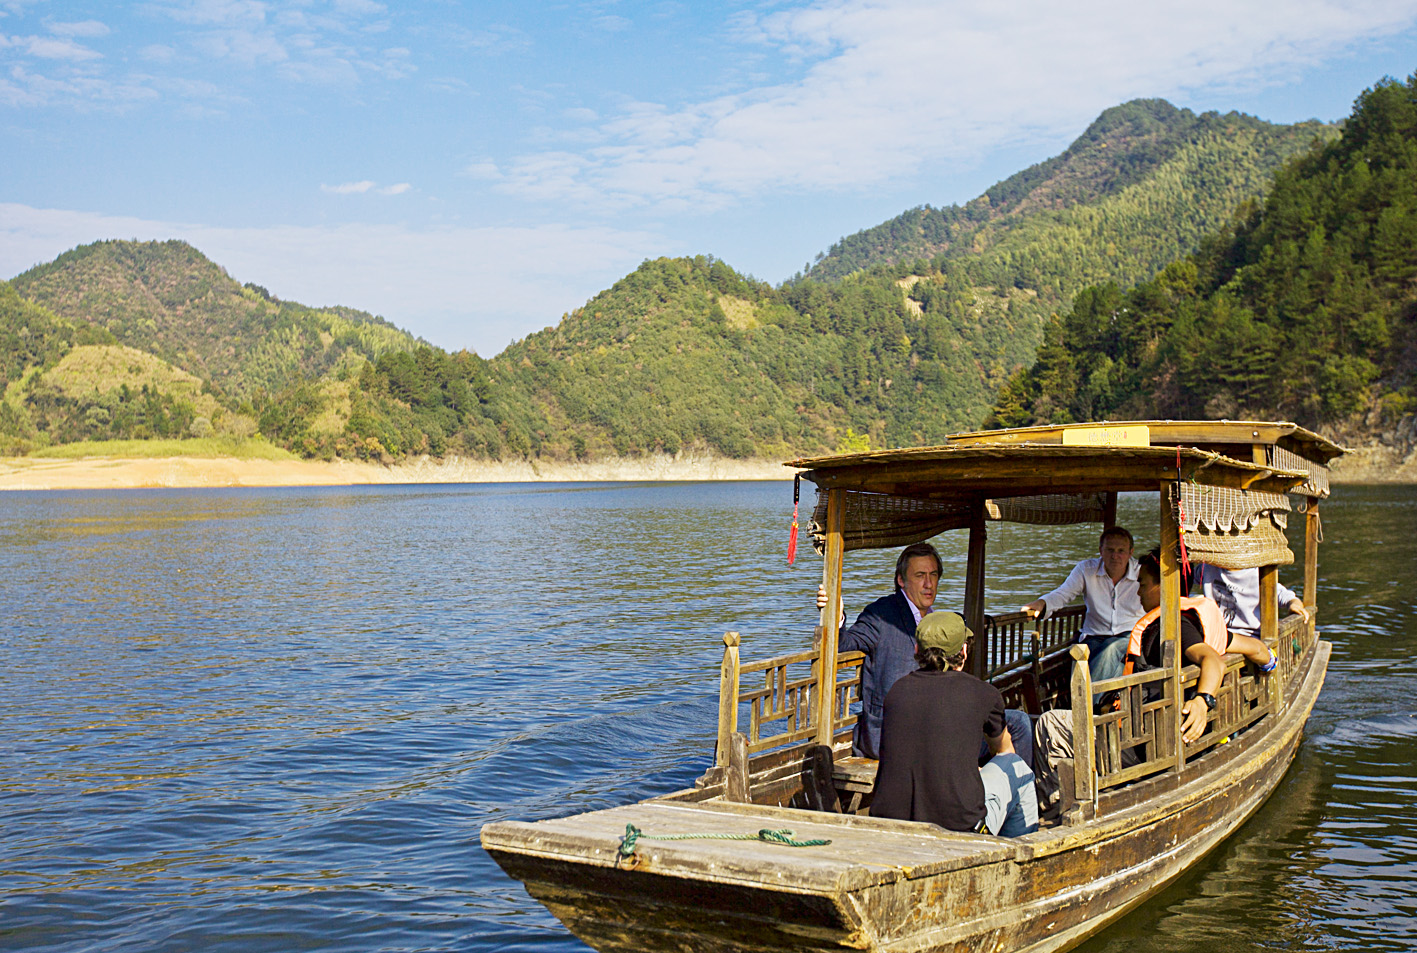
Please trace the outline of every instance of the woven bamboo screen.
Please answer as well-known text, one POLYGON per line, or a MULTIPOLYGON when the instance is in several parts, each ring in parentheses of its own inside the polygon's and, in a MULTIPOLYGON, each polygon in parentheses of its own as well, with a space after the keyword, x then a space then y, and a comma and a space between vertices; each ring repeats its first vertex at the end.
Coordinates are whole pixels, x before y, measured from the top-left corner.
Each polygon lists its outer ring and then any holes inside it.
MULTIPOLYGON (((1289 564, 1295 560, 1284 533, 1291 507, 1286 495, 1182 483, 1179 498, 1172 495, 1190 559, 1232 569, 1289 564)), ((969 504, 956 501, 945 502, 847 490, 844 532, 844 550, 895 547, 925 540, 946 531, 968 526, 971 519, 969 504)), ((1058 495, 993 499, 984 504, 987 519, 1049 525, 1102 521, 1104 500, 1101 494, 1058 495)), ((825 547, 826 493, 819 491, 810 526, 814 547, 820 554, 825 547)))
POLYGON ((1267 448, 1269 465, 1280 469, 1308 471, 1309 477, 1304 483, 1294 488, 1290 492, 1317 498, 1326 498, 1330 495, 1329 470, 1327 466, 1311 461, 1277 445, 1273 445, 1267 448))
MULTIPOLYGON (((971 519, 970 507, 967 503, 927 500, 847 490, 844 535, 844 550, 902 546, 928 539, 944 531, 968 526, 971 519)), ((1054 525, 1101 521, 1103 517, 1103 496, 1099 494, 1056 494, 985 501, 986 519, 1011 522, 1054 525)), ((812 543, 819 554, 824 550, 826 515, 826 494, 819 490, 811 522, 812 543)))
MULTIPOLYGON (((969 505, 847 490, 843 539, 845 551, 903 546, 930 538, 948 530, 968 526, 970 522, 969 505)), ((819 489, 810 527, 814 547, 820 555, 825 547, 826 506, 827 494, 819 489)))
POLYGON ((1224 569, 1245 569, 1271 565, 1287 565, 1295 560, 1284 533, 1291 507, 1286 495, 1209 486, 1195 483, 1181 483, 1178 499, 1174 485, 1171 494, 1190 561, 1210 563, 1224 569))

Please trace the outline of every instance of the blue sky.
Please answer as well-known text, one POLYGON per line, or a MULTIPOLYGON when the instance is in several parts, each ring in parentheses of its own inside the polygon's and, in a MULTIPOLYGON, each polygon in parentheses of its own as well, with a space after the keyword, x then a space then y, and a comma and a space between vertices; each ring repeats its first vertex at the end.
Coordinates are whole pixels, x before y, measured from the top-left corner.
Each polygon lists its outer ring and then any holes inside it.
POLYGON ((917 205, 963 203, 1012 173, 1060 152, 1106 107, 1137 97, 1160 97, 1196 110, 1240 110, 1275 122, 1343 118, 1358 93, 1385 74, 1404 79, 1417 69, 1417 0, 1201 0, 1134 2, 847 0, 691 3, 626 0, 579 3, 335 0, 0 0, 0 278, 9 278, 76 245, 106 238, 187 239, 240 280, 310 305, 343 304, 375 312, 447 349, 468 347, 488 356, 580 305, 651 256, 709 254, 773 284, 790 276, 837 239, 917 205))

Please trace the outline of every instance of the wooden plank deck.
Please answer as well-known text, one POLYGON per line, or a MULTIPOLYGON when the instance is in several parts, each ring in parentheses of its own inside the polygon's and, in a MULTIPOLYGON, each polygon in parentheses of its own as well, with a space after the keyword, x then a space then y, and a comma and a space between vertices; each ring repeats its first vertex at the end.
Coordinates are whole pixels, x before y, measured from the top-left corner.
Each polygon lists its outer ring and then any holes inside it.
POLYGON ((581 863, 727 883, 739 882, 786 890, 833 895, 900 880, 933 875, 961 868, 1002 861, 1018 855, 1017 843, 988 836, 952 832, 930 824, 723 802, 696 803, 650 801, 558 819, 530 823, 502 822, 483 829, 484 847, 546 857, 574 858, 581 863), (791 829, 795 840, 830 839, 831 845, 798 848, 759 840, 657 840, 655 834, 755 834, 763 829, 791 829), (643 832, 633 858, 620 858, 618 852, 628 823, 643 832))

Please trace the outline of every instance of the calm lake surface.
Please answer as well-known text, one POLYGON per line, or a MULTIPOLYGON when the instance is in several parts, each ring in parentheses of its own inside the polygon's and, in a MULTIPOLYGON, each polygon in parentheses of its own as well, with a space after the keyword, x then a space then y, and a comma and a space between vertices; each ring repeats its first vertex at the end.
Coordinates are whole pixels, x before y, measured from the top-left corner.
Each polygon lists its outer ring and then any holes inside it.
MULTIPOLYGON (((722 632, 740 630, 748 660, 799 648, 809 636, 821 564, 806 544, 795 567, 784 562, 791 484, 518 485, 202 491, 12 492, 0 496, 0 949, 66 951, 585 951, 478 847, 479 827, 498 818, 536 819, 626 803, 691 785, 711 757, 722 632)), ((1417 488, 1338 487, 1324 506, 1320 628, 1335 647, 1328 680, 1295 765, 1261 812, 1186 877, 1082 948, 1090 953, 1417 948, 1417 488)), ((1075 560, 1096 553, 1096 527, 990 526, 990 607, 1012 608, 1056 584, 1075 560)), ((848 553, 847 603, 851 614, 889 587, 893 553, 848 553)), ((937 606, 960 605, 964 534, 941 537, 946 577, 937 606)), ((1119 514, 1147 547, 1155 543, 1156 497, 1123 497, 1119 514)), ((1280 579, 1297 589, 1301 573, 1288 566, 1280 579)))

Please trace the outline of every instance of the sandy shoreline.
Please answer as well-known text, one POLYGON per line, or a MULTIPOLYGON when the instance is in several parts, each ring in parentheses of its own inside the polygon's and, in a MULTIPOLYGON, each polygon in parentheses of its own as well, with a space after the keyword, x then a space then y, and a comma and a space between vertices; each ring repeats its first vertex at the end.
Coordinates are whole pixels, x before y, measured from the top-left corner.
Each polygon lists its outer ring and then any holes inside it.
POLYGON ((221 487, 330 486, 343 485, 523 482, 678 481, 788 479, 792 473, 778 461, 742 460, 700 456, 663 457, 634 460, 616 460, 579 464, 492 463, 453 458, 438 460, 423 458, 389 467, 362 462, 180 457, 152 458, 91 457, 74 460, 37 458, 0 458, 0 490, 115 489, 221 487))
MULTIPOLYGON (((360 462, 181 457, 149 458, 90 457, 74 460, 21 457, 0 459, 0 490, 116 489, 161 488, 317 486, 388 484, 485 483, 508 482, 605 482, 770 480, 789 479, 793 472, 776 460, 739 460, 699 455, 556 464, 520 462, 495 463, 453 458, 438 460, 425 457, 391 466, 360 462)), ((1383 446, 1359 448, 1334 466, 1332 477, 1334 483, 1417 483, 1417 453, 1403 459, 1383 446)))

